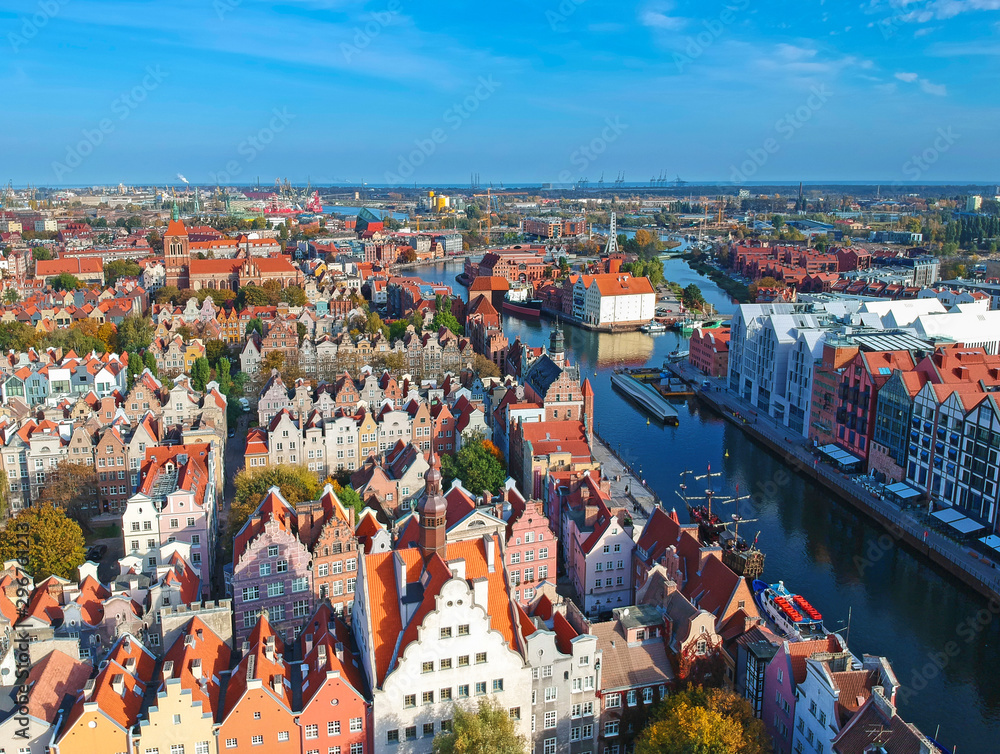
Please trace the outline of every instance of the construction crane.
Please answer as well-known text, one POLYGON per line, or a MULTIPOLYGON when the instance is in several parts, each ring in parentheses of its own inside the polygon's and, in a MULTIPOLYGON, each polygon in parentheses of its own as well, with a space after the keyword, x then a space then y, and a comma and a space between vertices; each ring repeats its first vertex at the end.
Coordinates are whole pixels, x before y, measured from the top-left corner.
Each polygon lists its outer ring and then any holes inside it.
POLYGON ((623 187, 625 180, 625 174, 622 170, 619 175, 615 181, 615 188, 619 188, 623 187))
POLYGON ((600 177, 600 178, 598 182, 598 189, 602 191, 603 191, 604 185, 604 175, 603 170, 600 177))

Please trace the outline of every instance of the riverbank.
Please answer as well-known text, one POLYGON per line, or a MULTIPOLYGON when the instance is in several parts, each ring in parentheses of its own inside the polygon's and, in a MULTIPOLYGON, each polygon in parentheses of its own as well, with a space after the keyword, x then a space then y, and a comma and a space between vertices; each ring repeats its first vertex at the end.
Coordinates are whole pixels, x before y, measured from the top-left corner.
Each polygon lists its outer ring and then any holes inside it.
POLYGON ((723 272, 703 260, 701 255, 687 253, 680 256, 688 263, 691 269, 698 273, 707 277, 739 303, 751 303, 749 288, 745 285, 731 278, 723 272))
MULTIPOLYGON (((903 542, 990 600, 1000 600, 1000 574, 990 561, 984 563, 977 553, 934 530, 929 523, 881 498, 875 496, 848 476, 821 461, 813 453, 813 449, 800 438, 790 436, 788 429, 753 411, 727 391, 723 380, 709 380, 709 387, 696 387, 696 395, 742 431, 780 457, 793 470, 828 489, 839 498, 881 525, 892 540, 886 544, 879 540, 878 547, 884 551, 898 541, 903 542)), ((670 371, 695 386, 702 385, 706 377, 684 362, 669 364, 670 371)))

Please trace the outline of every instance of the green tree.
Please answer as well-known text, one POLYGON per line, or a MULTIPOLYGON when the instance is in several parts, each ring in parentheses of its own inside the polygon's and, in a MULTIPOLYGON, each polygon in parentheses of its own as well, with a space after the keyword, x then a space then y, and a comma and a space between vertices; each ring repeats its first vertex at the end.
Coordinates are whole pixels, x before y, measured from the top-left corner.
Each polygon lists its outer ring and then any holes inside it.
POLYGON ((16 303, 20 300, 20 296, 16 289, 12 288, 9 288, 5 290, 3 297, 4 302, 8 304, 12 304, 16 303))
POLYGON ((0 349, 5 353, 11 350, 18 352, 24 352, 35 343, 36 339, 35 331, 30 327, 20 322, 0 322, 0 349))
POLYGON ((497 492, 506 480, 506 467, 501 453, 493 443, 477 433, 470 433, 462 436, 462 448, 455 455, 443 455, 441 459, 441 470, 446 484, 450 484, 453 479, 458 478, 466 489, 479 496, 486 490, 497 492))
POLYGON ((137 262, 130 260, 114 260, 104 264, 105 281, 107 286, 113 286, 120 277, 137 277, 142 274, 142 269, 137 262))
POLYGON ((457 335, 464 335, 464 329, 452 312, 451 305, 451 299, 445 296, 437 295, 435 301, 435 314, 432 323, 432 327, 436 331, 442 327, 446 328, 457 335))
POLYGON ((219 384, 220 391, 229 398, 233 393, 233 388, 234 384, 231 371, 232 369, 230 360, 225 357, 221 357, 216 364, 216 379, 219 384))
POLYGON ((228 527, 231 539, 242 527, 272 486, 278 487, 285 500, 293 506, 299 502, 317 499, 322 489, 318 478, 304 466, 277 465, 258 469, 242 469, 234 478, 235 492, 228 519, 228 527))
POLYGON ((241 287, 236 298, 238 307, 242 309, 248 306, 266 306, 271 304, 271 296, 265 288, 251 284, 246 286, 241 287))
POLYGON ((145 368, 147 368, 153 376, 158 378, 158 367, 153 352, 147 351, 144 356, 144 362, 145 368))
POLYGON ((483 700, 479 701, 477 710, 469 710, 457 705, 454 709, 451 731, 435 736, 432 746, 435 754, 525 754, 528 750, 528 743, 524 736, 518 733, 514 721, 507 710, 497 700, 483 700))
POLYGON ((75 276, 69 273, 62 273, 54 278, 51 283, 51 287, 57 291, 67 291, 74 290, 85 287, 84 283, 75 276))
POLYGON ((124 318, 118 327, 117 336, 117 344, 119 349, 123 351, 145 351, 151 344, 154 332, 151 320, 136 314, 130 314, 124 318))
POLYGON ((144 367, 143 357, 137 352, 129 352, 128 369, 128 385, 130 388, 141 373, 144 367))
POLYGON ((373 335, 381 332, 383 325, 383 321, 377 312, 369 312, 366 318, 365 328, 366 332, 373 335))
POLYGON ((693 687, 667 697, 653 713, 650 723, 642 730, 636 743, 636 754, 763 754, 772 751, 763 723, 755 717, 748 701, 733 693, 719 689, 705 689, 693 687))
POLYGON ((52 251, 48 248, 43 246, 37 246, 32 249, 32 256, 35 261, 46 261, 54 258, 52 251))
POLYGON ((475 354, 473 358, 472 367, 480 378, 493 377, 498 377, 502 376, 499 367, 491 360, 480 354, 475 354))
POLYGON ((221 358, 225 357, 229 357, 230 353, 229 345, 224 341, 217 339, 207 340, 205 345, 206 351, 206 357, 212 367, 216 366, 221 358))
POLYGON ((338 484, 334 487, 337 489, 337 495, 342 504, 346 507, 353 508, 358 515, 360 515, 365 506, 363 501, 358 493, 350 485, 342 486, 338 484))
POLYGON ((207 358, 203 357, 198 357, 194 362, 192 366, 192 384, 195 389, 199 391, 204 391, 207 384, 211 378, 211 369, 207 358))
POLYGON ((83 534, 79 524, 72 520, 61 510, 47 502, 24 509, 11 518, 0 534, 0 557, 3 561, 18 560, 24 569, 37 581, 55 575, 65 578, 75 578, 77 567, 84 562, 85 555, 83 534))
POLYGON ((46 475, 45 486, 41 489, 39 499, 43 503, 47 503, 59 508, 82 527, 87 529, 90 516, 88 508, 97 494, 97 474, 93 466, 62 460, 46 475))
POLYGON ((308 303, 306 296, 302 288, 298 286, 292 285, 281 290, 280 295, 280 300, 284 301, 292 307, 303 307, 308 303))
POLYGON ((260 318, 254 317, 248 321, 244 334, 249 335, 255 331, 263 338, 264 332, 264 327, 263 322, 260 318))
POLYGON ((684 288, 682 299, 685 306, 690 309, 698 309, 704 306, 705 301, 699 287, 693 283, 684 288))

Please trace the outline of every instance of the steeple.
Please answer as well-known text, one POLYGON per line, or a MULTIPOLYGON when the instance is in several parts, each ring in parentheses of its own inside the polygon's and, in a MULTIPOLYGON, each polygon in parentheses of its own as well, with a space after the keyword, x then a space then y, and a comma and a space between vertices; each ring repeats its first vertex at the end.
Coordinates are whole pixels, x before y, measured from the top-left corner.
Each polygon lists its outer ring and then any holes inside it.
POLYGON ((561 324, 557 323, 550 336, 550 351, 549 355, 552 360, 561 366, 564 365, 565 354, 564 335, 562 329, 561 324))
POLYGON ((445 555, 445 538, 447 507, 447 501, 441 491, 442 475, 440 469, 440 461, 437 455, 432 452, 429 462, 430 467, 425 476, 426 495, 418 507, 419 521, 419 545, 426 560, 434 554, 445 555))
POLYGON ((176 202, 174 202, 172 208, 172 212, 171 219, 174 221, 179 221, 180 218, 178 206, 176 202))

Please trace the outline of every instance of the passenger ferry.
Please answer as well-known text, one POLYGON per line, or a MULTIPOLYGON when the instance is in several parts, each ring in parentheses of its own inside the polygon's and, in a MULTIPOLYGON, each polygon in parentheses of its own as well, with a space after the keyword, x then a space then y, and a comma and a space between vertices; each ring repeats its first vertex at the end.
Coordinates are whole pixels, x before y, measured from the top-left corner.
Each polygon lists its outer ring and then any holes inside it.
POLYGON ((792 593, 786 589, 782 581, 772 585, 755 578, 752 583, 755 600, 763 613, 783 633, 791 640, 800 641, 824 636, 829 633, 824 626, 821 613, 800 595, 792 593))

